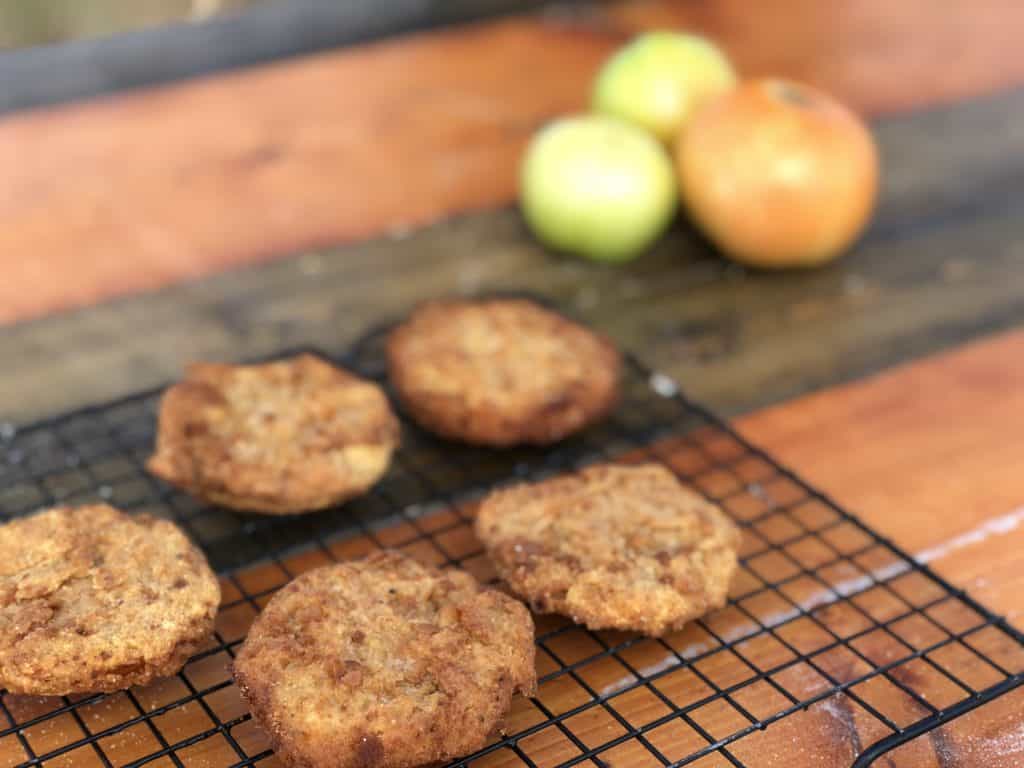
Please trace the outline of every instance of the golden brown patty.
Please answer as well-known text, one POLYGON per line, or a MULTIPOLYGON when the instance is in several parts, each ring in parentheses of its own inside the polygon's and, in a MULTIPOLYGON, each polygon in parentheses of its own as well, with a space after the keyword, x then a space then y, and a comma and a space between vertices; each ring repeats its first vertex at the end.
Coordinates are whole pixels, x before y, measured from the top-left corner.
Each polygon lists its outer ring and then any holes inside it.
POLYGON ((391 381, 408 411, 423 427, 446 437, 484 445, 505 446, 520 443, 546 444, 554 442, 604 417, 617 401, 621 357, 609 341, 574 323, 527 300, 500 299, 496 300, 438 302, 424 305, 392 333, 388 345, 391 381))
POLYGON ((11 692, 45 695, 116 691, 176 673, 210 636, 220 597, 219 584, 203 556, 174 524, 144 515, 130 517, 105 504, 76 508, 56 508, 0 526, 0 684, 11 692))
POLYGON ((275 750, 286 765, 307 768, 404 768, 465 755, 482 747, 499 729, 514 692, 532 693, 535 686, 533 622, 525 606, 502 593, 479 586, 466 572, 429 568, 399 553, 384 552, 356 562, 322 567, 300 576, 275 595, 254 624, 234 664, 235 678, 256 719, 268 733, 275 750))
POLYGON ((146 466, 153 474, 205 500, 233 508, 273 514, 289 514, 325 508, 367 491, 386 471, 399 438, 399 426, 381 389, 310 354, 262 365, 240 366, 201 363, 190 366, 184 381, 169 388, 162 399, 156 451, 146 466))
POLYGON ((591 467, 576 474, 492 492, 481 505, 475 528, 499 571, 513 591, 530 601, 537 611, 562 613, 593 629, 614 628, 658 636, 725 604, 729 581, 736 567, 740 533, 721 510, 681 484, 662 466, 651 464, 632 467, 607 465, 591 467))

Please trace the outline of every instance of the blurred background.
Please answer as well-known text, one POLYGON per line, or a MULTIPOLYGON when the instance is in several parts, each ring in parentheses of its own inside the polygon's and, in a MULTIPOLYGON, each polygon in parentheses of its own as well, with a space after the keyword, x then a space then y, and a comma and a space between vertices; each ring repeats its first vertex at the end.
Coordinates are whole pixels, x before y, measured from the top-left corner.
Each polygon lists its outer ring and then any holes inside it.
MULTIPOLYGON (((733 413, 851 379, 1015 324, 1020 303, 1015 194, 1022 176, 1017 84, 1024 76, 1017 35, 1024 6, 1004 0, 951 3, 938 15, 927 2, 785 0, 770 7, 736 0, 632 0, 552 3, 503 0, 282 0, 252 3, 2 0, 0 68, 0 268, 0 318, 10 345, 36 372, 0 386, 31 394, 11 417, 27 418, 75 395, 80 402, 168 379, 192 356, 242 357, 302 343, 342 346, 374 321, 429 296, 497 289, 537 291, 575 310, 686 383, 692 392, 733 413), (545 125, 563 116, 631 112, 615 94, 643 94, 644 46, 604 81, 603 104, 595 107, 598 77, 632 40, 658 29, 703 40, 720 51, 740 84, 772 76, 805 85, 864 122, 879 159, 874 185, 863 179, 870 207, 815 269, 767 270, 741 258, 692 199, 653 229, 612 265, 521 214, 523 154, 545 125), (112 378, 92 364, 96 342, 121 325, 150 320, 159 305, 167 307, 156 347, 146 338, 118 337, 104 348, 133 361, 132 379, 112 378), (59 340, 53 356, 79 375, 74 393, 56 386, 38 351, 59 340), (87 307, 96 310, 67 321, 64 314, 87 307)), ((842 174, 808 172, 816 141, 793 141, 786 151, 761 153, 768 166, 824 183, 842 174)), ((674 136, 660 139, 673 176, 681 172, 674 136)), ((695 83, 711 69, 682 65, 695 83)), ((835 145, 831 157, 856 156, 835 145)))
MULTIPOLYGON (((1024 7, 1014 2, 952 3, 938 15, 927 2, 785 0, 770 7, 734 0, 623 0, 559 2, 496 0, 269 0, 265 1, 0 0, 0 269, 0 315, 8 358, 19 360, 20 376, 0 379, 0 416, 15 422, 166 381, 198 357, 240 359, 306 343, 340 349, 378 322, 425 298, 493 290, 531 290, 577 313, 726 413, 740 413, 887 368, 1014 325, 1019 320, 1021 267, 1015 199, 1023 177, 1017 84, 1024 76, 1017 35, 1024 7), (676 136, 644 120, 628 100, 649 92, 651 52, 636 41, 658 30, 717 49, 725 64, 686 64, 690 50, 660 55, 693 86, 720 69, 741 85, 772 76, 805 86, 849 116, 854 145, 798 139, 741 165, 803 179, 806 201, 764 216, 768 229, 747 231, 754 243, 771 244, 785 221, 801 220, 805 238, 837 210, 854 210, 836 242, 801 268, 770 269, 722 235, 704 191, 736 185, 681 157, 676 136), (615 240, 599 227, 622 220, 623 206, 595 207, 589 224, 568 227, 545 200, 568 201, 569 214, 586 209, 560 181, 574 176, 557 164, 573 153, 549 152, 529 191, 523 183, 526 151, 553 120, 597 113, 617 116, 658 139, 664 149, 646 181, 654 212, 639 212, 618 253, 597 253, 587 242, 615 240), (826 158, 861 158, 860 192, 833 206, 820 185, 844 176, 826 158), (99 349, 119 374, 96 364, 99 349), (875 166, 858 149, 874 144, 875 166), (687 194, 682 167, 694 170, 687 194)), ((740 207, 726 213, 733 234, 756 220, 740 207)), ((737 148, 705 148, 696 157, 740 157, 737 148)))
POLYGON ((129 3, 122 0, 44 0, 40 2, 22 2, 18 0, 4 0, 0 5, 0 44, 5 48, 14 48, 109 35, 150 26, 175 22, 204 20, 216 14, 259 4, 269 0, 143 0, 129 3))

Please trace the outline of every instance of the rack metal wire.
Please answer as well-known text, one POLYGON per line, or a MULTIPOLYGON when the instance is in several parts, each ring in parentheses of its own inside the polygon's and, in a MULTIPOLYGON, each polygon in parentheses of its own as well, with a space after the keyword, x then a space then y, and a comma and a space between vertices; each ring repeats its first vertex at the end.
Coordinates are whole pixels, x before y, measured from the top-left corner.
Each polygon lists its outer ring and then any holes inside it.
MULTIPOLYGON (((684 397, 670 380, 629 358, 622 404, 607 422, 548 450, 490 451, 447 443, 403 422, 403 445, 388 476, 372 493, 339 508, 292 518, 258 517, 204 505, 148 476, 142 466, 152 447, 159 391, 146 392, 19 429, 0 430, 0 515, 4 520, 50 505, 106 501, 126 510, 160 515, 178 522, 204 550, 222 578, 224 597, 214 638, 176 677, 117 694, 51 698, 4 695, 0 701, 0 760, 4 765, 229 767, 270 766, 274 758, 263 735, 252 722, 230 678, 229 663, 253 618, 277 588, 307 568, 385 547, 402 549, 430 563, 466 569, 485 581, 496 576, 471 531, 475 500, 498 484, 559 474, 596 461, 660 461, 731 514, 745 532, 740 567, 727 607, 666 638, 653 639, 617 632, 590 632, 556 616, 537 617, 538 695, 515 702, 505 737, 452 765, 541 767, 756 766, 772 750, 839 721, 846 742, 816 764, 868 766, 880 755, 1024 683, 1024 636, 754 447, 705 409, 684 397)), ((385 385, 381 330, 335 361, 385 385)))

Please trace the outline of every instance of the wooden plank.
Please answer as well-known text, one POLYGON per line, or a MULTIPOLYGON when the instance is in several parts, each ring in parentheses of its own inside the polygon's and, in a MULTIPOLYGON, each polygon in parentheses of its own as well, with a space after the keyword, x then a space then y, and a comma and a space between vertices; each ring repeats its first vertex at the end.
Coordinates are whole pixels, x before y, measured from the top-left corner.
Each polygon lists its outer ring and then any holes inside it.
POLYGON ((6 173, 0 209, 0 321, 9 321, 156 287, 313 246, 356 240, 386 231, 398 231, 456 213, 504 204, 513 196, 517 158, 532 129, 552 115, 581 108, 595 68, 631 31, 674 24, 714 34, 748 72, 774 72, 813 79, 870 113, 907 109, 1019 83, 1024 75, 1024 59, 1016 40, 1024 8, 1011 0, 947 2, 940 14, 925 0, 897 3, 865 0, 836 7, 807 0, 755 5, 736 0, 706 4, 638 1, 623 5, 595 6, 582 18, 527 17, 486 23, 330 53, 90 103, 21 114, 0 120, 0 165, 6 173))
MULTIPOLYGON (((1020 598, 1024 585, 1024 332, 1017 331, 745 416, 736 425, 745 435, 855 512, 872 527, 886 535, 1017 626, 1024 627, 1024 606, 1020 598)), ((887 765, 912 767, 968 765, 1017 766, 1024 760, 1024 693, 1019 691, 893 753, 887 765)), ((810 728, 831 735, 796 764, 812 764, 836 748, 850 753, 850 735, 863 734, 860 727, 835 729, 835 715, 826 710, 810 728)), ((767 734, 762 747, 768 755, 792 755, 784 749, 797 735, 795 722, 767 734)))
POLYGON ((7 320, 70 305, 88 304, 108 295, 135 291, 329 242, 364 238, 388 228, 407 228, 451 212, 501 204, 509 196, 519 147, 536 125, 554 112, 583 105, 586 82, 612 42, 597 31, 530 21, 508 21, 316 56, 249 71, 74 107, 48 110, 5 119, 0 126, 0 166, 9 169, 0 221, 0 316, 7 320))
MULTIPOLYGON (((411 234, 398 231, 388 237, 239 270, 77 313, 7 327, 0 335, 0 361, 17 361, 17 376, 0 376, 0 419, 20 422, 158 384, 177 376, 184 362, 198 358, 241 359, 309 343, 340 351, 373 324, 398 315, 423 298, 492 290, 529 290, 551 298, 641 354, 647 363, 678 378, 694 396, 729 414, 746 411, 840 382, 1021 322, 1023 315, 1024 250, 1019 241, 1021 202, 1024 198, 1024 153, 1019 152, 1018 118, 1024 106, 1024 91, 887 119, 876 126, 888 173, 878 217, 865 240, 843 261, 814 272, 781 275, 744 271, 717 258, 680 222, 654 251, 631 264, 613 269, 547 254, 526 233, 516 212, 509 210, 457 218, 411 234)), ((122 273, 116 253, 110 260, 112 272, 122 273)))
POLYGON ((746 435, 859 514, 865 520, 1017 624, 1024 625, 1024 487, 1024 332, 1019 330, 846 385, 754 413, 739 420, 738 425, 746 435))

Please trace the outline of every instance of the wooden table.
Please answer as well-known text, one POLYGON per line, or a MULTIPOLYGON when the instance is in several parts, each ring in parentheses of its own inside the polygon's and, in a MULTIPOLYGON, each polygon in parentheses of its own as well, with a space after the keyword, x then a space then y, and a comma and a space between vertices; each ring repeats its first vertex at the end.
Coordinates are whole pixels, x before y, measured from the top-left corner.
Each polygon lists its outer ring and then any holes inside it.
MULTIPOLYGON (((339 350, 375 323, 426 297, 501 288, 531 289, 561 302, 737 422, 739 429, 982 602, 1021 625, 1024 570, 1024 330, 1024 255, 1019 224, 1024 190, 1024 139, 1019 129, 1024 61, 1018 42, 1024 7, 1012 0, 945 4, 867 0, 838 4, 801 0, 756 5, 737 0, 698 4, 682 1, 587 5, 445 29, 81 103, 13 114, 0 119, 0 319, 9 324, 0 333, 0 420, 19 423, 166 381, 190 358, 245 358, 305 342, 339 350), (525 139, 546 118, 582 107, 591 75, 607 53, 636 30, 680 25, 717 36, 746 73, 777 72, 826 86, 872 117, 886 166, 882 202, 872 230, 843 262, 809 274, 751 273, 720 260, 681 222, 652 253, 623 268, 609 269, 551 256, 531 241, 512 207, 515 167, 525 139)), ((1017 765, 1024 761, 1024 695, 1017 693, 979 710, 891 758, 892 766, 1017 765)), ((841 753, 820 744, 797 764, 841 753)))

